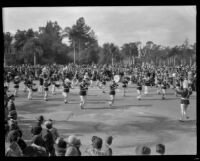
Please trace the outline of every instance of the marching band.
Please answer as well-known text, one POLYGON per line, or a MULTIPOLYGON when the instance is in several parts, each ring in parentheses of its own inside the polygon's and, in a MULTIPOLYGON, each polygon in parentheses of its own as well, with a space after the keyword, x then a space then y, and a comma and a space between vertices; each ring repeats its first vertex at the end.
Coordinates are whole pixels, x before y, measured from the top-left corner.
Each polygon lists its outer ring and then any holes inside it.
MULTIPOLYGON (((69 72, 69 68, 65 67, 60 70, 51 70, 47 67, 44 67, 38 75, 39 85, 38 91, 44 94, 44 100, 48 102, 48 95, 50 85, 51 87, 51 92, 53 96, 58 90, 60 86, 62 86, 62 95, 63 95, 65 104, 69 103, 69 95, 70 89, 76 89, 75 86, 79 85, 80 104, 80 108, 84 109, 87 99, 87 95, 88 89, 94 87, 94 81, 96 81, 96 86, 101 89, 104 94, 108 86, 109 90, 109 94, 110 98, 109 102, 109 107, 113 106, 115 100, 116 90, 118 88, 122 87, 123 91, 123 97, 127 92, 129 82, 136 84, 136 98, 141 101, 142 95, 142 90, 144 85, 144 95, 150 94, 149 89, 150 87, 155 85, 157 94, 162 94, 161 100, 167 99, 166 96, 166 92, 167 88, 173 88, 176 96, 181 95, 181 119, 179 120, 184 120, 186 112, 188 105, 189 97, 194 86, 195 73, 191 72, 184 76, 181 72, 173 72, 169 73, 169 71, 163 72, 159 70, 152 72, 141 71, 141 69, 137 69, 130 74, 130 72, 117 70, 109 72, 103 67, 100 71, 96 68, 92 68, 91 70, 80 71, 76 68, 74 72, 69 72), (111 82, 107 87, 107 82, 111 82), (123 85, 120 87, 118 83, 123 85), (60 82, 63 82, 62 85, 60 82)), ((13 84, 14 82, 14 96, 18 95, 20 81, 23 80, 25 85, 24 91, 28 90, 28 100, 31 100, 33 92, 37 92, 37 88, 36 83, 33 83, 34 79, 34 76, 27 73, 26 71, 24 75, 22 75, 10 72, 6 72, 8 73, 4 73, 4 81, 5 87, 6 85, 9 91, 9 85, 12 80, 14 74, 13 84)))

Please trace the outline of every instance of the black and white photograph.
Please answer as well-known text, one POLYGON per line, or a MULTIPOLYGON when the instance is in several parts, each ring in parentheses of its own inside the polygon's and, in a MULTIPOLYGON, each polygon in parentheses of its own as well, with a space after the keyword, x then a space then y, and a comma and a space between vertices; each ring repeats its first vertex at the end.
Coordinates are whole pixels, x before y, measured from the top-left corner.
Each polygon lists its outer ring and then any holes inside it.
POLYGON ((5 138, 5 157, 39 157, 102 156, 142 156, 197 155, 197 90, 196 81, 197 77, 196 62, 196 37, 197 5, 174 5, 147 6, 57 6, 41 7, 37 6, 15 7, 2 7, 3 39, 4 46, 3 50, 4 84, 4 116, 5 138))

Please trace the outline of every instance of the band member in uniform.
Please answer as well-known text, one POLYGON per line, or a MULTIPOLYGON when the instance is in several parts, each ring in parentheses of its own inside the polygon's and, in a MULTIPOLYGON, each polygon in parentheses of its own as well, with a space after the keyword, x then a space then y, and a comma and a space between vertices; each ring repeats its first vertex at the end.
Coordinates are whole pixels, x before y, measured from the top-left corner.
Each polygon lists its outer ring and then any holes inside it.
POLYGON ((47 101, 48 101, 47 96, 48 98, 48 89, 51 84, 52 83, 50 83, 48 78, 45 78, 44 81, 44 85, 43 83, 44 89, 44 100, 47 101))
POLYGON ((177 98, 178 96, 178 95, 177 91, 180 90, 181 87, 179 79, 176 79, 175 82, 175 94, 177 98))
POLYGON ((141 100, 142 92, 141 94, 142 88, 142 81, 141 80, 143 79, 139 78, 137 82, 137 95, 138 93, 137 98, 139 100, 141 100))
POLYGON ((157 87, 157 94, 159 95, 161 92, 161 83, 162 81, 160 76, 157 76, 156 79, 156 83, 155 83, 157 87))
POLYGON ((28 87, 27 86, 28 78, 25 74, 24 79, 24 87, 23 91, 26 92, 28 87))
POLYGON ((39 76, 39 92, 43 92, 43 88, 44 78, 43 76, 45 76, 41 73, 39 76))
POLYGON ((14 96, 17 97, 19 88, 20 78, 19 76, 15 76, 14 81, 14 90, 15 88, 14 92, 14 96))
POLYGON ((97 79, 97 73, 94 69, 92 72, 92 76, 90 82, 92 88, 93 85, 93 81, 96 81, 97 79))
POLYGON ((55 72, 51 78, 51 84, 52 86, 51 91, 53 96, 55 93, 56 84, 55 86, 56 82, 57 80, 58 82, 58 78, 56 73, 55 72))
POLYGON ((112 82, 110 85, 110 93, 109 91, 110 96, 109 107, 110 107, 114 104, 115 94, 116 94, 115 90, 118 86, 118 85, 113 79, 112 82))
POLYGON ((126 89, 128 85, 129 79, 129 77, 125 75, 122 82, 123 85, 122 86, 124 90, 124 92, 123 96, 125 96, 126 89))
POLYGON ((189 117, 187 115, 187 110, 189 103, 190 105, 189 98, 192 93, 192 89, 190 87, 188 90, 187 84, 183 84, 183 89, 176 89, 177 93, 181 95, 180 107, 181 111, 181 117, 179 121, 180 121, 182 122, 186 120, 184 119, 189 119, 189 117))
POLYGON ((101 82, 99 86, 100 89, 102 89, 102 93, 105 93, 106 80, 106 76, 104 74, 101 78, 100 82, 101 82))
POLYGON ((162 94, 162 98, 164 101, 165 98, 167 86, 167 83, 165 79, 164 79, 161 84, 162 94))
POLYGON ((64 102, 65 104, 68 103, 68 95, 71 87, 71 83, 68 78, 66 78, 63 83, 63 93, 62 93, 64 97, 64 102))
POLYGON ((150 78, 147 76, 146 75, 144 82, 145 80, 144 93, 146 96, 148 93, 148 86, 150 86, 150 78))
POLYGON ((28 94, 28 98, 29 100, 32 99, 32 91, 33 81, 31 76, 30 75, 27 81, 28 94))
POLYGON ((83 109, 86 102, 86 97, 87 93, 88 85, 85 79, 83 79, 83 80, 80 84, 80 93, 79 91, 80 97, 80 105, 81 109, 83 109))

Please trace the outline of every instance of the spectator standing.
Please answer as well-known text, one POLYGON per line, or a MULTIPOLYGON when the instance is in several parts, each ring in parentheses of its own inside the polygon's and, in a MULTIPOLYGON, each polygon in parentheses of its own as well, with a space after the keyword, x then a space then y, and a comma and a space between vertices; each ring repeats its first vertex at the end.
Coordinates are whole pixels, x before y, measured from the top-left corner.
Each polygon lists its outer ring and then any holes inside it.
POLYGON ((164 155, 165 153, 165 145, 161 144, 157 144, 156 147, 156 152, 161 155, 164 155))
POLYGON ((6 150, 6 152, 5 156, 10 157, 22 157, 23 154, 21 149, 17 142, 20 137, 19 138, 19 134, 18 130, 11 130, 8 134, 9 146, 6 150))
POLYGON ((32 126, 31 131, 32 135, 36 135, 34 134, 34 130, 36 127, 40 127, 42 132, 42 125, 44 121, 44 118, 41 114, 37 119, 36 123, 32 126))
POLYGON ((75 136, 74 135, 70 135, 68 138, 68 143, 67 150, 65 156, 81 156, 81 153, 79 147, 80 149, 81 144, 80 140, 75 136))
POLYGON ((135 151, 136 153, 136 155, 150 155, 151 153, 151 149, 149 147, 145 146, 138 145, 140 146, 137 146, 135 151))
POLYGON ((56 128, 54 127, 53 126, 53 120, 49 119, 48 122, 49 120, 49 131, 52 133, 54 141, 55 143, 55 141, 59 136, 59 134, 56 128))
POLYGON ((95 137, 92 144, 92 148, 87 149, 86 152, 89 156, 105 156, 106 155, 104 151, 101 150, 103 141, 102 140, 101 138, 97 137, 95 137))
POLYGON ((110 156, 112 156, 112 150, 110 146, 111 146, 113 138, 112 136, 108 136, 105 141, 105 148, 104 152, 105 150, 105 155, 110 156))
POLYGON ((67 142, 64 140, 65 139, 60 137, 56 139, 54 147, 55 149, 55 155, 58 156, 65 156, 67 146, 67 142))
POLYGON ((43 136, 44 142, 45 140, 45 145, 47 152, 49 155, 50 156, 55 156, 54 141, 53 135, 49 129, 53 128, 52 127, 52 123, 49 121, 47 121, 43 124, 45 124, 45 128, 46 128, 45 132, 43 136))
POLYGON ((30 145, 33 147, 36 154, 36 156, 43 156, 44 158, 44 156, 48 157, 48 154, 45 147, 44 141, 41 136, 42 135, 35 135, 32 140, 33 143, 30 145))
POLYGON ((27 146, 26 142, 22 139, 22 135, 23 135, 22 131, 20 129, 18 130, 19 134, 19 140, 18 138, 17 142, 20 147, 22 151, 23 153, 24 151, 25 150, 27 146))

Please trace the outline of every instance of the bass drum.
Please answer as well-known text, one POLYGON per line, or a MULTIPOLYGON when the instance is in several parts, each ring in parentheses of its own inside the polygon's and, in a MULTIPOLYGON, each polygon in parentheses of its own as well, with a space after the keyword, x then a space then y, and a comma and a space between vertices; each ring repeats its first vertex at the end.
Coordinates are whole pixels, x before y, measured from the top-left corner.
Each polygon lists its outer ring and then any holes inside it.
POLYGON ((120 80, 120 76, 119 75, 115 75, 114 78, 114 80, 117 84, 120 80))

